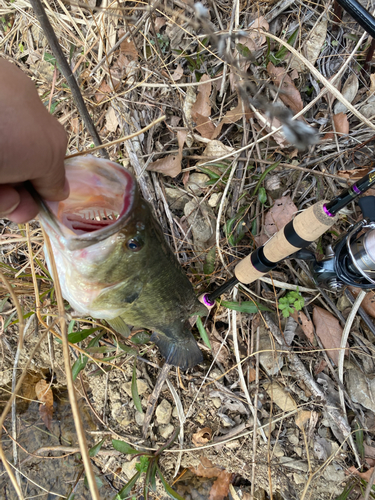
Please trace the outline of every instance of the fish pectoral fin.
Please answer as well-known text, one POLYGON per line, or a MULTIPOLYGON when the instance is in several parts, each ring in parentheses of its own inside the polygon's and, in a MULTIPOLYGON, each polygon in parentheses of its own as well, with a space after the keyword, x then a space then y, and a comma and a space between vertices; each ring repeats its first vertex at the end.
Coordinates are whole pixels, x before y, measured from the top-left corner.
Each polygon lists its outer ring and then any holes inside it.
POLYGON ((128 338, 130 336, 131 332, 129 327, 120 316, 117 317, 110 320, 105 320, 114 330, 124 337, 128 338))
POLYGON ((159 349, 166 362, 174 366, 177 366, 184 370, 192 368, 203 360, 202 354, 192 333, 187 329, 183 334, 182 338, 175 339, 161 332, 153 332, 150 341, 155 343, 159 349))

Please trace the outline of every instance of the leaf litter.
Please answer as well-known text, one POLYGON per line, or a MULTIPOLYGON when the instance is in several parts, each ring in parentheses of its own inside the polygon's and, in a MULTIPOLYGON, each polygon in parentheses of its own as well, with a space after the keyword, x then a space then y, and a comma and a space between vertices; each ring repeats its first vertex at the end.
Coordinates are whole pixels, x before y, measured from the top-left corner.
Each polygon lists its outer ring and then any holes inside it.
MULTIPOLYGON (((290 53, 266 34, 275 34, 301 51, 325 79, 331 80, 346 61, 350 63, 333 85, 366 116, 373 116, 374 75, 358 67, 364 63, 363 54, 353 54, 358 27, 345 16, 338 31, 325 11, 329 4, 304 6, 272 16, 272 4, 258 4, 236 10, 236 6, 218 3, 209 20, 199 25, 197 14, 187 5, 168 2, 149 14, 135 5, 131 14, 120 6, 91 10, 73 5, 51 6, 51 21, 82 90, 103 142, 125 136, 125 123, 137 131, 165 113, 166 120, 137 138, 135 156, 121 143, 107 147, 110 158, 135 171, 143 193, 148 193, 165 235, 199 294, 215 288, 229 278, 235 264, 257 246, 258 238, 269 239, 298 213, 321 199, 330 199, 345 186, 372 170, 373 131, 349 112, 331 93, 320 97, 310 109, 304 109, 325 88, 294 55, 290 66, 290 53), (304 117, 297 122, 319 131, 319 142, 305 152, 295 135, 300 131, 290 118, 301 110, 304 117), (240 214, 241 239, 232 246, 225 232, 226 223, 240 214), (202 189, 193 192, 186 188, 190 174, 203 173, 207 176, 202 189), (180 192, 180 204, 170 203, 166 189, 180 192), (279 187, 271 190, 271 176, 279 187), (114 44, 121 40, 119 46, 109 54, 114 44)), ((233 334, 233 308, 217 306, 202 325, 209 334, 212 352, 201 343, 206 360, 189 374, 170 374, 168 378, 182 402, 179 410, 172 411, 169 424, 152 421, 147 438, 142 437, 143 414, 163 361, 148 340, 150 332, 131 332, 132 338, 144 336, 140 344, 117 338, 103 325, 92 325, 87 317, 76 320, 71 333, 98 328, 71 347, 80 369, 75 383, 85 397, 82 408, 103 418, 100 429, 95 419, 86 426, 88 438, 104 430, 116 439, 127 438, 134 447, 151 446, 158 440, 164 442, 171 427, 184 426, 180 471, 198 468, 200 463, 215 469, 217 484, 205 492, 214 500, 227 497, 234 472, 244 480, 233 486, 245 498, 260 489, 273 490, 284 499, 301 498, 308 478, 307 494, 314 500, 338 497, 348 487, 352 499, 360 497, 360 482, 343 471, 350 471, 369 482, 373 465, 367 462, 359 469, 345 433, 362 427, 367 446, 374 448, 373 401, 374 365, 363 360, 373 358, 373 333, 370 325, 357 314, 350 330, 344 363, 347 421, 341 407, 337 374, 338 352, 344 323, 352 307, 348 304, 339 318, 338 301, 344 292, 327 291, 330 303, 319 294, 306 268, 296 260, 282 262, 272 273, 272 282, 253 283, 248 291, 240 288, 236 315, 237 339, 233 334), (290 313, 297 323, 292 335, 277 305, 289 288, 300 286, 305 303, 302 311, 290 313), (271 455, 259 432, 253 433, 255 419, 239 379, 239 368, 234 354, 236 342, 251 402, 257 401, 256 418, 270 436, 271 455), (288 340, 282 348, 259 311, 268 308, 282 335, 288 340), (292 466, 308 472, 301 484, 292 466), (194 442, 205 428, 201 439, 208 448, 199 449, 194 442), (324 358, 314 336, 314 329, 328 357, 324 358), (271 352, 272 358, 262 359, 261 350, 271 352), (134 348, 140 355, 134 367, 134 348), (325 409, 320 402, 323 395, 328 402, 325 409), (210 372, 210 363, 219 354, 210 372)), ((54 89, 50 88, 55 69, 53 57, 30 7, 17 0, 1 8, 2 56, 11 59, 34 78, 43 101, 67 129, 70 153, 93 146, 58 68, 54 89)), ((42 322, 35 323, 35 297, 40 295, 42 318, 47 318, 54 335, 59 333, 52 324, 57 313, 53 287, 42 252, 42 236, 37 222, 31 222, 31 248, 35 258, 38 291, 33 288, 25 229, 1 220, 1 269, 22 304, 26 322, 30 319, 18 367, 22 370, 37 339, 47 328, 42 322)), ((47 370, 54 374, 54 384, 66 386, 60 343, 44 341, 33 360, 42 388, 37 404, 38 420, 54 430, 53 394, 44 378, 47 370)), ((0 304, 2 361, 1 382, 3 400, 8 399, 18 335, 17 317, 7 291, 1 284, 0 304)), ((108 439, 93 460, 119 492, 131 467, 113 451, 108 439)), ((361 217, 358 211, 341 215, 331 232, 309 246, 316 256, 361 217)), ((50 490, 58 474, 40 462, 44 474, 22 466, 26 476, 50 490)), ((172 484, 176 454, 164 454, 159 461, 167 480, 172 484)), ((362 303, 362 309, 374 318, 373 293, 369 292, 362 303)), ((164 385, 161 398, 177 408, 175 397, 164 385)), ((4 473, 0 485, 9 497, 11 486, 4 473)), ((20 441, 28 419, 19 413, 20 441)), ((223 303, 234 304, 231 293, 223 295, 223 303)), ((166 492, 158 482, 159 497, 166 492)), ((60 494, 70 494, 61 484, 60 494)), ((135 484, 133 494, 141 493, 135 484)), ((36 451, 22 442, 29 452, 36 451)))

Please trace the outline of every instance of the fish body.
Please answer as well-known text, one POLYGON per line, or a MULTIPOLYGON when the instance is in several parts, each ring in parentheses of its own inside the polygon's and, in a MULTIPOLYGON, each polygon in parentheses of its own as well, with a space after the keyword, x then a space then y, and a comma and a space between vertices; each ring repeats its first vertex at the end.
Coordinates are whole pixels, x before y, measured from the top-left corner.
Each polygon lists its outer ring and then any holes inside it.
POLYGON ((153 216, 150 205, 140 196, 135 179, 130 172, 113 162, 88 156, 70 160, 66 164, 66 171, 71 190, 69 198, 62 202, 48 202, 48 210, 42 210, 40 214, 41 221, 50 238, 63 296, 78 313, 100 319, 104 319, 120 331, 121 323, 153 330, 151 340, 156 343, 167 362, 183 369, 191 368, 202 360, 202 355, 190 330, 188 318, 196 314, 206 314, 207 310, 197 299, 191 284, 165 240, 161 227, 153 216))

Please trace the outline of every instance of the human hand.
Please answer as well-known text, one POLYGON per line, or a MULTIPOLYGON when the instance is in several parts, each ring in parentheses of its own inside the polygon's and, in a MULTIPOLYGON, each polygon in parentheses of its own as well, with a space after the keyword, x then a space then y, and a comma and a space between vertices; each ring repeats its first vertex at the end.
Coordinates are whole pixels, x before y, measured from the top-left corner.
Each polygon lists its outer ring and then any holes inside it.
POLYGON ((0 217, 5 217, 17 223, 25 222, 35 217, 39 211, 36 202, 22 184, 29 179, 43 199, 54 201, 59 201, 65 199, 69 196, 69 186, 65 177, 64 159, 67 145, 67 139, 64 129, 60 124, 46 109, 40 99, 32 81, 14 65, 0 58, 0 217))

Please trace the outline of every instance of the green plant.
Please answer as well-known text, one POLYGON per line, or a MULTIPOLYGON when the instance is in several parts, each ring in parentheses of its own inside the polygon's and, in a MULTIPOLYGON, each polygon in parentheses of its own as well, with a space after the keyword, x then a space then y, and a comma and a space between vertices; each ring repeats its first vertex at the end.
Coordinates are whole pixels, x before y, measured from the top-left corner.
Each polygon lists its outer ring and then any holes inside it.
POLYGON ((278 306, 282 313, 285 318, 289 317, 295 310, 300 311, 303 307, 305 302, 297 287, 297 291, 291 291, 286 294, 285 297, 280 298, 278 306))
POLYGON ((159 467, 158 462, 162 452, 169 447, 170 447, 179 434, 179 429, 177 429, 167 443, 153 453, 143 451, 140 452, 132 447, 126 442, 119 440, 112 440, 113 447, 118 451, 122 453, 140 457, 140 461, 136 466, 137 473, 133 476, 117 494, 112 500, 121 500, 130 497, 130 493, 135 484, 138 482, 142 474, 145 474, 144 483, 144 490, 143 495, 145 500, 148 500, 150 489, 156 492, 156 474, 158 475, 167 494, 175 500, 184 500, 177 492, 172 489, 165 479, 159 467))
MULTIPOLYGON (((266 65, 270 62, 276 65, 280 64, 288 54, 288 49, 284 46, 282 45, 279 50, 275 53, 271 51, 271 46, 269 38, 268 37, 267 42, 268 48, 266 56, 266 65)), ((299 28, 297 28, 288 39, 287 42, 289 45, 293 46, 298 34, 299 28)))

